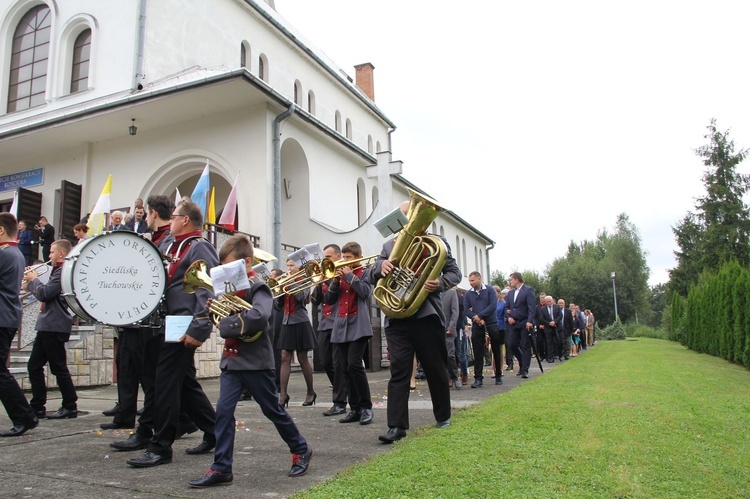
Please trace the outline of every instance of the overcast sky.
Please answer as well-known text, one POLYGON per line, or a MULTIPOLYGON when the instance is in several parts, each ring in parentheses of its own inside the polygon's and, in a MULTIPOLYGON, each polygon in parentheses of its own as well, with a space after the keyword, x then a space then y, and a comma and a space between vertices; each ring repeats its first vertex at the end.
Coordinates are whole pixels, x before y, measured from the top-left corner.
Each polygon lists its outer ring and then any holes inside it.
MULTIPOLYGON (((750 3, 738 1, 510 1, 440 2, 420 0, 275 0, 276 10, 353 78, 355 64, 370 62, 375 66, 375 102, 398 127, 393 136, 393 159, 404 161, 404 176, 498 243, 490 256, 492 270, 543 270, 566 251, 569 242, 595 239, 599 229, 612 227, 619 213, 625 212, 640 231, 653 283, 667 282, 676 247, 671 229, 703 193, 701 178, 704 166, 693 150, 706 142, 703 136, 712 116, 721 130, 728 129, 738 148, 750 146, 750 84, 748 80, 750 3)), ((748 173, 746 161, 739 170, 748 173)))

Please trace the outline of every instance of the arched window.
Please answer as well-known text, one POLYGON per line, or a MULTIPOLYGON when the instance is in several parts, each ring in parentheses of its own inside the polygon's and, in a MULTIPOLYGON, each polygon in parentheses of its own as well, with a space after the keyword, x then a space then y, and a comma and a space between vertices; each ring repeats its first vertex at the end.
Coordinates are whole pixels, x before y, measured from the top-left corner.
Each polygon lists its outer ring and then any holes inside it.
POLYGON ((445 237, 445 233, 444 228, 441 224, 439 231, 439 233, 441 237, 445 237))
POLYGON ((432 234, 436 234, 437 232, 437 226, 435 221, 433 221, 432 224, 431 228, 431 232, 432 234))
MULTIPOLYGON (((485 272, 484 271, 483 254, 483 250, 481 248, 479 251, 479 267, 483 270, 481 271, 484 275, 485 272)), ((487 275, 487 279, 485 280, 489 280, 489 269, 488 268, 486 273, 487 275)))
POLYGON ((335 113, 335 131, 339 133, 341 133, 341 115, 338 109, 335 113))
POLYGON ((314 115, 315 113, 315 96, 313 92, 309 90, 308 95, 308 111, 309 113, 314 115))
POLYGON ((86 29, 78 35, 74 43, 72 64, 70 93, 74 93, 88 89, 89 69, 92 29, 86 29))
POLYGON ((269 71, 267 58, 263 53, 259 57, 258 75, 260 79, 267 82, 268 80, 268 73, 269 71))
POLYGON ((45 5, 38 5, 27 12, 19 23, 15 31, 12 45, 7 112, 14 112, 44 104, 45 96, 51 27, 51 16, 50 9, 45 5))
POLYGON ((358 221, 358 225, 362 225, 366 218, 366 198, 364 182, 360 177, 357 182, 357 203, 358 221))
POLYGON ((481 267, 479 264, 478 254, 478 250, 476 246, 474 246, 474 255, 475 259, 474 263, 475 269, 481 273, 482 273, 481 267))
POLYGON ((462 239, 461 251, 462 257, 463 267, 463 272, 464 274, 468 274, 467 262, 466 253, 466 244, 465 239, 462 239))
POLYGON ((352 138, 352 124, 350 119, 347 119, 346 122, 346 135, 347 139, 351 140, 352 138))
POLYGON ((372 206, 374 210, 377 205, 379 200, 379 191, 377 186, 373 186, 372 193, 372 206))
POLYGON ((377 141, 376 144, 376 153, 378 153, 382 152, 381 147, 381 145, 379 141, 377 141))
POLYGON ((455 253, 455 258, 456 262, 460 269, 461 269, 460 248, 460 239, 458 235, 456 237, 456 241, 454 249, 455 253))
POLYGON ((373 140, 371 135, 368 135, 368 142, 367 149, 369 154, 372 154, 373 152, 373 140))
POLYGON ((240 67, 250 69, 249 61, 251 60, 251 50, 248 42, 244 41, 241 44, 240 63, 240 67))
POLYGON ((294 101, 298 106, 302 106, 303 104, 302 100, 303 98, 303 94, 301 82, 297 79, 294 83, 294 101))

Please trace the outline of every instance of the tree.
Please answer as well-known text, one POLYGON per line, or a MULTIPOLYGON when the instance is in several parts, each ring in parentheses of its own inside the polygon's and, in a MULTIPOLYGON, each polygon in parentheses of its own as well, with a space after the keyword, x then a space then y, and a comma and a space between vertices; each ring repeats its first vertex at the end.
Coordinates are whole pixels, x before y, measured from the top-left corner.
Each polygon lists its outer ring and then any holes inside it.
POLYGON ((561 298, 592 310, 599 321, 603 324, 612 323, 615 319, 611 272, 616 272, 617 298, 618 310, 621 321, 626 322, 635 319, 637 315, 645 320, 651 316, 650 306, 648 301, 649 291, 647 284, 649 273, 637 228, 631 223, 627 215, 623 213, 618 216, 614 230, 611 234, 605 229, 600 230, 596 240, 570 244, 566 256, 555 260, 548 270, 549 282, 549 292, 556 298, 561 298))
POLYGON ((670 287, 683 296, 687 296, 690 285, 697 283, 699 275, 705 271, 717 272, 722 264, 735 260, 743 266, 750 264, 750 216, 743 198, 750 188, 750 175, 738 173, 736 169, 748 154, 747 148, 735 152, 735 142, 729 138, 729 131, 721 132, 717 130, 716 121, 712 119, 705 137, 709 143, 695 150, 696 155, 702 158, 706 169, 702 178, 707 193, 696 200, 696 212, 687 214, 673 229, 679 248, 675 253, 678 261, 678 266, 670 271, 670 287))

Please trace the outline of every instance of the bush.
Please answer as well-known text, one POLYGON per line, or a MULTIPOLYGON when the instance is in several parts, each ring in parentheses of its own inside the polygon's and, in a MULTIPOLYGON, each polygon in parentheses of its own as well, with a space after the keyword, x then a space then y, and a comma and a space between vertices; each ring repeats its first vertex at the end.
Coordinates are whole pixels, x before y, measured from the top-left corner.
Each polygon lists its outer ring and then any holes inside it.
POLYGON ((626 336, 626 332, 625 328, 618 318, 614 323, 602 329, 599 335, 599 339, 604 340, 625 340, 626 336))
POLYGON ((647 325, 631 323, 626 325, 625 328, 627 337, 645 337, 659 339, 667 339, 667 336, 664 330, 660 329, 656 329, 647 325))

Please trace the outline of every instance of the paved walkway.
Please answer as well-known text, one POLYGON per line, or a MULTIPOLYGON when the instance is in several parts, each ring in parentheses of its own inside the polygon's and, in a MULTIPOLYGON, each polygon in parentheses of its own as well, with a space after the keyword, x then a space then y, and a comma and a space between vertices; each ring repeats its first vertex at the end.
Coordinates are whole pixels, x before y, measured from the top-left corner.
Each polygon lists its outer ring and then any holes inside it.
MULTIPOLYGON (((107 498, 194 497, 286 497, 332 477, 347 467, 389 450, 391 446, 379 442, 377 436, 387 431, 386 414, 388 369, 368 374, 374 403, 374 423, 368 426, 356 424, 340 424, 337 417, 325 417, 320 414, 329 407, 331 389, 324 373, 314 373, 318 404, 312 407, 301 407, 306 392, 301 374, 293 373, 288 390, 291 398, 288 410, 315 451, 309 474, 293 479, 286 476, 291 463, 290 453, 270 422, 265 419, 254 401, 240 402, 238 407, 233 486, 199 490, 187 488, 186 481, 202 476, 212 462, 213 455, 189 456, 183 450, 200 442, 201 434, 195 433, 177 441, 173 448, 173 463, 148 469, 135 469, 125 464, 126 459, 138 454, 117 452, 107 446, 109 442, 126 438, 129 430, 102 431, 98 429, 101 423, 112 420, 100 412, 112 407, 116 398, 116 387, 106 387, 79 391, 79 409, 85 412, 76 419, 41 421, 39 426, 22 437, 0 439, 0 494, 3 498, 38 497, 107 498)), ((485 372, 485 381, 491 382, 480 389, 465 388, 451 391, 454 408, 465 407, 511 389, 521 383, 528 383, 541 374, 533 358, 529 380, 523 380, 510 373, 502 386, 495 386, 485 372)), ((411 428, 434 423, 426 381, 420 381, 410 401, 411 428)), ((218 401, 219 379, 202 380, 204 389, 212 402, 218 401)), ((52 391, 47 407, 52 412, 60 406, 59 392, 52 391)), ((0 428, 7 429, 12 425, 4 411, 0 411, 0 428)), ((544 365, 545 370, 561 364, 544 365)))

